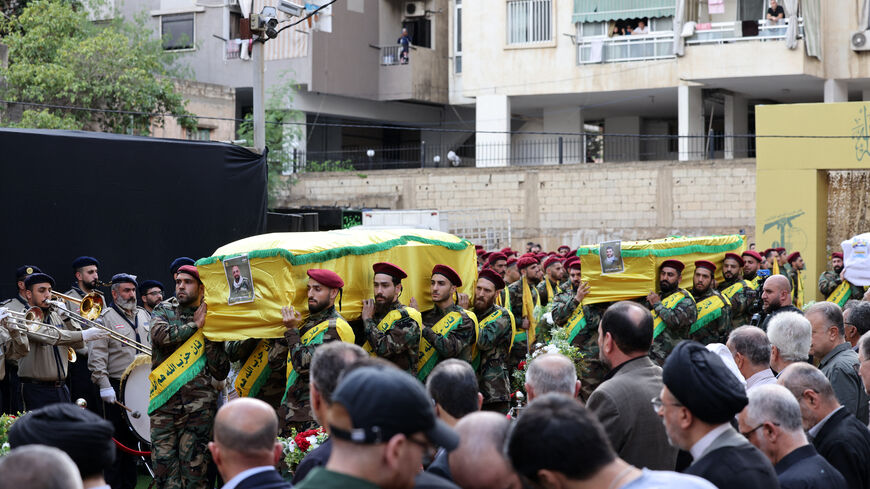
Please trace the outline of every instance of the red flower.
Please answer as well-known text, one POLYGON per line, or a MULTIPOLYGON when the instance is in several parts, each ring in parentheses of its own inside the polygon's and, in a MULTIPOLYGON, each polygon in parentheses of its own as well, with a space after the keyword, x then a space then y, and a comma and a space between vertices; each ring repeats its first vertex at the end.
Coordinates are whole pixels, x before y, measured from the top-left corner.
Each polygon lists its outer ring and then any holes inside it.
POLYGON ((518 364, 518 369, 521 370, 525 370, 526 363, 525 359, 518 364))
POLYGON ((310 447, 310 443, 307 439, 308 437, 315 436, 323 432, 323 428, 321 427, 319 428, 305 431, 298 434, 294 437, 294 441, 298 447, 303 453, 308 451, 310 447))

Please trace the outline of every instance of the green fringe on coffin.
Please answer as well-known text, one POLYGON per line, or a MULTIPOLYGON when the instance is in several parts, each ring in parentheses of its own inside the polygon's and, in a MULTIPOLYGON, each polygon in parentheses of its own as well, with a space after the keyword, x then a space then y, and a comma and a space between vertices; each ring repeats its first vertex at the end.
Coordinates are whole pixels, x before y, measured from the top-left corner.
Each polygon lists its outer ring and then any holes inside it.
MULTIPOLYGON (((642 257, 646 256, 669 257, 687 254, 700 253, 707 253, 711 254, 731 251, 740 248, 744 243, 743 237, 734 242, 720 245, 689 245, 680 247, 664 249, 643 249, 639 250, 625 249, 621 249, 621 255, 625 257, 642 257)), ((592 254, 599 255, 599 247, 582 247, 577 250, 577 256, 592 254)))
MULTIPOLYGON (((251 251, 247 253, 249 258, 266 258, 281 256, 287 261, 295 266, 329 261, 349 255, 365 255, 387 250, 399 246, 407 244, 412 241, 446 248, 452 250, 459 251, 474 245, 467 240, 463 239, 459 242, 448 242, 409 235, 405 235, 382 243, 360 246, 350 246, 326 250, 318 252, 299 255, 295 255, 286 249, 277 248, 251 251)), ((196 262, 196 266, 206 266, 241 254, 224 255, 202 258, 196 262)))

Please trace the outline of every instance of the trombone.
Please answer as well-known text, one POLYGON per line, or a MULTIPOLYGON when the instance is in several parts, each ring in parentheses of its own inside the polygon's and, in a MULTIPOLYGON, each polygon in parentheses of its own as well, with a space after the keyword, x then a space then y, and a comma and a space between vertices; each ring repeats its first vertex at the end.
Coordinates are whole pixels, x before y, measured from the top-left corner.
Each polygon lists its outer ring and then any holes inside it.
MULTIPOLYGON (((6 310, 11 320, 6 322, 6 327, 13 327, 20 332, 27 335, 46 340, 52 343, 56 341, 57 337, 41 332, 36 329, 32 329, 31 325, 35 328, 43 326, 58 329, 58 327, 53 325, 42 322, 44 315, 40 308, 35 306, 30 308, 25 312, 19 312, 10 310, 6 310)), ((68 346, 67 351, 68 361, 72 363, 76 361, 77 357, 75 350, 68 346)))
POLYGON ((118 332, 95 321, 99 317, 104 305, 104 300, 101 296, 93 292, 80 299, 75 298, 55 291, 51 291, 52 296, 57 299, 66 300, 79 305, 79 314, 65 309, 63 303, 58 300, 50 300, 49 303, 57 307, 64 309, 63 313, 69 316, 73 319, 89 326, 98 328, 108 332, 111 338, 125 345, 133 348, 147 355, 151 355, 151 348, 148 346, 130 339, 118 332))

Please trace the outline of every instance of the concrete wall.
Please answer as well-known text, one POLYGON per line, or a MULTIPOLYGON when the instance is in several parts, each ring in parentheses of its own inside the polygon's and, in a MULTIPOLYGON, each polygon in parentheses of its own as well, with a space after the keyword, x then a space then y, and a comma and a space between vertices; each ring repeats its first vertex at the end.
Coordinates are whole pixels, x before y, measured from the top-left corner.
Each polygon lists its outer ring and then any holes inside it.
MULTIPOLYGON (((186 99, 186 109, 195 115, 215 117, 220 119, 211 119, 203 118, 198 120, 198 127, 211 129, 211 141, 229 141, 235 139, 235 124, 233 120, 221 120, 225 119, 232 119, 235 115, 235 92, 232 88, 212 84, 181 80, 176 82, 176 88, 186 99)), ((185 139, 189 136, 174 118, 166 118, 163 127, 153 127, 151 135, 155 137, 185 139)))
POLYGON ((509 208, 512 224, 512 245, 516 248, 528 241, 536 241, 552 249, 565 242, 573 246, 615 239, 628 240, 663 237, 676 234, 695 235, 736 233, 743 229, 753 242, 755 231, 755 160, 734 160, 726 162, 670 162, 492 168, 470 168, 332 173, 312 173, 299 175, 297 183, 285 186, 279 207, 338 206, 399 209, 437 209, 441 210, 497 208, 509 208))

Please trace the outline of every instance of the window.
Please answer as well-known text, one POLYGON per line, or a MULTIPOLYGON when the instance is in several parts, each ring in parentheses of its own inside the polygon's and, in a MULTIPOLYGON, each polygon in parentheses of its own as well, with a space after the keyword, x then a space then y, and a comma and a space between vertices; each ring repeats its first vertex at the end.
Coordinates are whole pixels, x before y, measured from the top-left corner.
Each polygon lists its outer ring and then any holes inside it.
POLYGON ((195 129, 187 131, 189 140, 193 140, 210 141, 211 137, 212 128, 198 127, 195 129))
POLYGON ((528 44, 552 41, 552 0, 510 0, 507 4, 508 44, 528 44))
POLYGON ((194 48, 194 13, 187 13, 189 14, 165 15, 161 17, 161 34, 163 41, 163 50, 185 50, 194 48))
POLYGON ((455 14, 454 19, 455 25, 454 48, 455 73, 460 74, 462 71, 462 8, 461 0, 456 0, 455 14))

